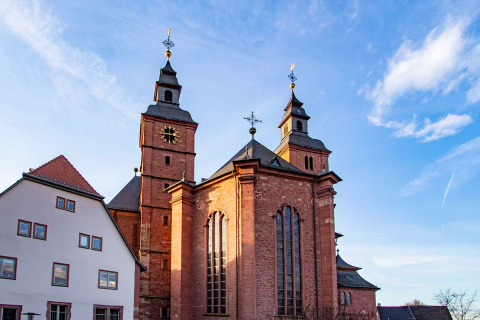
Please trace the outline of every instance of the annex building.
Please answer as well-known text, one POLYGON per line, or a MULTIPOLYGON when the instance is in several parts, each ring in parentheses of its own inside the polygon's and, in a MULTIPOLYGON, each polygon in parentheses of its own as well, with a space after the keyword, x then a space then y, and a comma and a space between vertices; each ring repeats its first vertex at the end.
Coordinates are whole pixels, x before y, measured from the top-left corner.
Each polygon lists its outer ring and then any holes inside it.
MULTIPOLYGON (((198 125, 187 110, 180 108, 182 87, 178 81, 176 72, 168 60, 155 84, 154 101, 141 116, 139 144, 141 152, 140 176, 134 176, 108 205, 111 213, 140 262, 148 268, 140 277, 140 319, 225 319, 269 319, 290 314, 300 314, 304 308, 316 309, 344 305, 348 308, 375 310, 375 292, 380 289, 365 280, 357 272, 360 268, 347 264, 336 252, 336 238, 342 236, 335 232, 335 193, 334 186, 342 180, 332 169, 329 159, 331 152, 322 141, 309 136, 308 129, 312 122, 301 102, 295 96, 293 70, 290 99, 283 108, 284 113, 277 126, 282 135, 277 148, 273 152, 254 139, 254 127, 255 119, 252 114, 252 139, 209 178, 198 182, 194 181, 195 165, 195 133, 198 125)), ((173 45, 169 37, 165 42, 167 59, 172 55, 169 50, 173 45)))

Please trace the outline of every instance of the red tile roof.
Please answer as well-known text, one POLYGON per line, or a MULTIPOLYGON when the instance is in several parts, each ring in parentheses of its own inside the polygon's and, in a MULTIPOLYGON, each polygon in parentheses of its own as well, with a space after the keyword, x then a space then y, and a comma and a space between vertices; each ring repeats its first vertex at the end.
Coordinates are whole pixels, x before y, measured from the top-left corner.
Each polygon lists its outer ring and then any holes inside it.
POLYGON ((57 157, 46 163, 34 170, 29 172, 29 174, 45 179, 61 184, 65 185, 84 191, 98 195, 100 195, 85 179, 68 160, 62 155, 57 157))

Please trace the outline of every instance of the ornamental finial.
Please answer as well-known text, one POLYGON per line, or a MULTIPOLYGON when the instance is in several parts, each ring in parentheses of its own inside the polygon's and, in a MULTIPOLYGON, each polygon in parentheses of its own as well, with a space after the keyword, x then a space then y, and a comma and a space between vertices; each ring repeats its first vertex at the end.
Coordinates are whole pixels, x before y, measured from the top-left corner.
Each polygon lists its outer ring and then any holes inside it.
POLYGON ((167 61, 168 61, 172 54, 171 55, 170 49, 176 45, 170 40, 171 27, 170 29, 169 27, 168 33, 168 37, 167 39, 163 41, 163 43, 167 49, 166 53, 165 51, 165 56, 167 57, 167 61))
POLYGON ((262 121, 256 118, 253 111, 252 111, 250 116, 248 117, 244 117, 249 123, 250 121, 251 127, 249 131, 252 136, 252 140, 254 139, 254 135, 256 132, 256 131, 255 127, 254 127, 256 123, 261 123, 262 121))
POLYGON ((291 64, 291 69, 290 67, 291 72, 288 76, 291 82, 290 87, 293 90, 295 87, 295 83, 294 83, 297 79, 294 74, 293 70, 295 66, 295 64, 291 64))

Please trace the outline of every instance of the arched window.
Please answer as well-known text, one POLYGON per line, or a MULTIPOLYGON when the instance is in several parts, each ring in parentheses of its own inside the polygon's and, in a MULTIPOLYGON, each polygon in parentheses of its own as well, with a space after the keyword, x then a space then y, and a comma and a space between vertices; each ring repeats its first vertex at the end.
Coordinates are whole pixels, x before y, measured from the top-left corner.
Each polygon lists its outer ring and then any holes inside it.
POLYGON ((308 156, 305 156, 305 169, 307 169, 308 171, 309 167, 309 163, 308 156))
POLYGON ((303 125, 301 121, 299 119, 297 122, 297 131, 303 131, 303 125))
POLYGON ((340 294, 340 303, 341 305, 345 305, 345 292, 341 291, 340 294))
POLYGON ((310 170, 313 170, 313 159, 311 156, 309 159, 310 166, 310 170))
POLYGON ((299 213, 293 208, 289 206, 284 206, 277 211, 276 216, 277 268, 277 315, 300 315, 302 312, 302 292, 301 269, 300 225, 299 213))
POLYGON ((207 226, 207 309, 207 313, 224 314, 227 312, 226 307, 226 278, 227 240, 226 217, 220 212, 214 212, 209 218, 207 226))
POLYGON ((346 303, 347 305, 351 305, 351 293, 349 292, 347 292, 346 297, 346 303))
POLYGON ((288 131, 288 127, 287 123, 284 127, 284 136, 287 135, 288 131))
POLYGON ((164 97, 165 97, 164 101, 168 102, 172 102, 172 92, 170 90, 166 90, 165 93, 164 97))

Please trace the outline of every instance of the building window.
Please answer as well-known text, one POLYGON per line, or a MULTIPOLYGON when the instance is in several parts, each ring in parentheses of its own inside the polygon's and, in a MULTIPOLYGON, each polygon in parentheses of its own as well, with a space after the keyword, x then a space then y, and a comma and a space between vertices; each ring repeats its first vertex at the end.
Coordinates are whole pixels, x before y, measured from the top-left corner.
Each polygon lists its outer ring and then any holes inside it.
POLYGON ((351 293, 349 292, 347 292, 346 297, 346 303, 347 305, 351 305, 351 293))
POLYGON ((167 216, 163 216, 163 224, 164 226, 168 226, 169 224, 169 217, 167 216))
POLYGON ((169 308, 161 307, 160 310, 160 317, 163 319, 168 319, 169 317, 170 310, 169 308))
POLYGON ((299 119, 297 122, 297 131, 303 131, 303 125, 301 121, 299 119))
POLYGON ((75 212, 75 201, 71 200, 67 200, 67 205, 66 210, 73 212, 75 212))
POLYGON ((169 186, 169 184, 165 183, 164 185, 164 189, 167 189, 169 186))
POLYGON ((167 259, 163 259, 162 262, 162 269, 167 270, 168 270, 168 261, 167 259))
POLYGON ((277 262, 277 311, 278 315, 301 315, 302 311, 302 291, 301 270, 302 266, 301 259, 300 232, 300 220, 298 212, 293 208, 289 206, 284 206, 277 211, 276 218, 276 228, 277 252, 276 256, 277 262))
POLYGON ((310 170, 313 170, 313 158, 311 157, 309 157, 310 170))
POLYGON ((71 303, 59 302, 48 301, 47 304, 47 320, 70 320, 71 318, 71 303))
POLYGON ((92 236, 92 250, 102 251, 103 243, 103 239, 100 237, 92 236))
POLYGON ((69 283, 69 264, 55 263, 53 264, 52 285, 53 286, 57 286, 68 287, 69 283))
POLYGON ((80 248, 84 248, 89 249, 90 247, 90 235, 80 233, 79 236, 79 246, 80 248))
POLYGON ((345 292, 341 291, 340 294, 340 305, 345 305, 345 292))
POLYGON ((284 136, 286 136, 288 132, 288 127, 287 123, 284 127, 284 136))
POLYGON ((305 169, 307 169, 308 171, 309 167, 308 156, 305 156, 305 169))
POLYGON ((34 223, 33 234, 33 238, 41 240, 46 240, 47 236, 47 225, 40 224, 38 223, 34 223))
POLYGON ((99 282, 98 287, 102 289, 106 289, 117 290, 118 286, 117 287, 118 281, 118 272, 99 270, 99 282))
POLYGON ((59 197, 57 195, 56 206, 57 208, 62 209, 64 210, 65 208, 65 200, 66 202, 65 198, 59 197))
POLYGON ((172 100, 173 96, 171 91, 170 90, 166 90, 164 95, 166 103, 167 102, 172 102, 172 100))
POLYGON ((227 239, 226 216, 220 212, 214 212, 209 218, 207 225, 207 313, 222 314, 226 314, 227 310, 226 305, 226 270, 227 248, 227 239))
POLYGON ((123 306, 110 306, 98 305, 94 305, 95 314, 94 315, 94 319, 97 320, 122 320, 123 318, 123 306))
POLYGON ((0 319, 5 320, 20 320, 21 318, 22 305, 5 305, 0 304, 0 319))
POLYGON ((170 165, 170 156, 165 156, 165 163, 166 165, 170 165))
POLYGON ((6 279, 10 279, 15 280, 16 276, 17 258, 8 257, 2 256, 0 256, 0 278, 6 279))
POLYGON ((18 220, 18 224, 17 233, 18 236, 31 237, 31 231, 32 223, 28 221, 22 220, 18 220))

